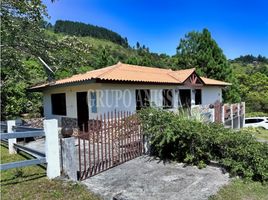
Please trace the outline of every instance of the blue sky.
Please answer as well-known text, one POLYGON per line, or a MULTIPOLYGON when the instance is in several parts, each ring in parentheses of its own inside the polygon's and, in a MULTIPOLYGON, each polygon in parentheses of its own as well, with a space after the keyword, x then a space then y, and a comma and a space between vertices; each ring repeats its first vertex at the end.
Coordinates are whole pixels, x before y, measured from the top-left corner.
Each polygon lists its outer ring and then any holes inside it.
POLYGON ((114 31, 127 38, 131 46, 135 45, 137 41, 149 47, 152 52, 165 53, 171 55, 175 54, 180 39, 188 32, 193 30, 200 31, 204 28, 208 28, 212 34, 212 36, 223 50, 226 56, 231 59, 246 54, 251 54, 256 55, 260 54, 268 57, 268 0, 256 0, 252 1, 244 0, 182 0, 173 1, 165 0, 69 0, 57 0, 53 3, 49 0, 44 0, 52 23, 59 19, 77 21, 83 22, 105 27, 114 31))

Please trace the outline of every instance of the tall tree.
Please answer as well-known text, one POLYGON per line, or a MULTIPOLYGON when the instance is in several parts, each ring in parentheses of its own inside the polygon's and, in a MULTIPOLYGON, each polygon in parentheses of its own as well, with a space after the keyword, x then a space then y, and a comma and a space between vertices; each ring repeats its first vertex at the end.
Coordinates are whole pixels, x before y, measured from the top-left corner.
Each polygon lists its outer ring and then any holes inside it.
POLYGON ((218 45, 214 39, 212 38, 211 34, 208 29, 204 29, 200 32, 193 31, 185 35, 185 38, 181 39, 178 47, 177 48, 177 52, 175 57, 176 59, 176 65, 180 68, 184 69, 185 68, 191 68, 195 67, 200 75, 207 77, 225 81, 232 82, 233 86, 229 87, 226 93, 224 93, 225 100, 232 101, 239 101, 240 99, 238 95, 237 89, 237 85, 232 74, 232 70, 228 61, 223 53, 222 49, 218 45))
POLYGON ((138 41, 136 44, 136 49, 140 49, 140 43, 138 41))
POLYGON ((42 57, 48 64, 60 66, 55 77, 64 77, 78 72, 76 67, 81 66, 88 66, 88 61, 86 58, 90 50, 90 46, 73 37, 65 37, 58 40, 46 34, 43 28, 44 24, 44 17, 48 16, 46 11, 46 7, 42 4, 41 0, 22 0, 20 1, 6 0, 1 2, 1 51, 1 118, 4 119, 18 116, 22 113, 28 112, 39 113, 41 106, 41 94, 30 93, 26 90, 33 84, 47 80, 44 71, 37 59, 38 56, 42 57))
POLYGON ((35 80, 42 79, 42 73, 39 73, 41 77, 36 77, 36 75, 30 74, 26 65, 25 64, 25 55, 39 55, 43 52, 38 46, 43 42, 39 42, 44 39, 41 28, 42 18, 47 15, 46 11, 46 7, 42 4, 40 0, 33 0, 29 1, 27 0, 21 1, 5 0, 1 2, 1 44, 2 48, 1 71, 1 118, 7 118, 10 116, 16 116, 19 112, 24 112, 28 109, 32 109, 37 102, 28 99, 39 99, 37 98, 32 98, 33 94, 26 94, 26 88, 31 81, 36 78, 35 80))

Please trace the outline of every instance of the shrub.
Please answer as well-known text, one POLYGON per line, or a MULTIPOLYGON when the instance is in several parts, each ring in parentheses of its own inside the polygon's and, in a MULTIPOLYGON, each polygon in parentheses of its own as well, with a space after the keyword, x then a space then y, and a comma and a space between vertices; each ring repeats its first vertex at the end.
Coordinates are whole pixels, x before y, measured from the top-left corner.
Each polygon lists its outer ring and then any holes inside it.
POLYGON ((208 164, 212 160, 216 160, 229 171, 231 175, 237 175, 245 178, 262 181, 268 181, 268 145, 257 142, 251 134, 244 130, 239 131, 235 131, 225 128, 221 125, 212 123, 208 124, 202 123, 199 121, 175 114, 175 113, 153 108, 150 108, 139 111, 139 116, 142 122, 143 130, 144 134, 148 137, 151 147, 151 154, 159 157, 162 159, 169 159, 190 164, 196 165, 201 168, 208 164))
POLYGON ((246 117, 267 117, 268 115, 268 113, 262 112, 248 112, 250 113, 246 113, 246 117))

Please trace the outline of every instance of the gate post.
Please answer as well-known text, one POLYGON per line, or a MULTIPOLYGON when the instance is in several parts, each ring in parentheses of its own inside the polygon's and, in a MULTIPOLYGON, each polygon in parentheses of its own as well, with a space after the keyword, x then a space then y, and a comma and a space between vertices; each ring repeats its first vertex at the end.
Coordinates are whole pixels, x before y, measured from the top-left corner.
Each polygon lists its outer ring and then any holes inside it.
POLYGON ((78 167, 78 163, 77 150, 75 144, 75 138, 73 137, 69 137, 71 138, 62 138, 61 142, 62 156, 62 161, 63 173, 68 176, 71 180, 77 181, 78 180, 77 173, 78 167))
POLYGON ((59 145, 58 126, 58 121, 55 119, 51 119, 49 120, 44 120, 44 129, 46 138, 45 139, 45 150, 47 165, 47 177, 50 179, 56 178, 56 177, 60 176, 60 163, 59 150, 60 152, 59 145))
MULTIPOLYGON (((16 138, 10 138, 12 139, 8 139, 8 142, 9 154, 16 154, 17 152, 15 148, 14 149, 14 144, 16 144, 17 140, 16 138)), ((12 128, 13 128, 14 125, 15 127, 15 120, 8 120, 7 123, 7 133, 12 133, 14 132, 12 128)))

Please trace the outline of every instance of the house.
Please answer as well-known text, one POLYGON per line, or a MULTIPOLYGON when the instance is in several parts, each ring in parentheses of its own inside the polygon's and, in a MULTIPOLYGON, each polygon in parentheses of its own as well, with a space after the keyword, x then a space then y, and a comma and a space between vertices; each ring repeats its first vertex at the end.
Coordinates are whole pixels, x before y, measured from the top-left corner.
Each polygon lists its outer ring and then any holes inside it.
POLYGON ((61 122, 71 121, 80 125, 90 119, 94 119, 96 115, 110 111, 128 111, 133 112, 147 106, 153 106, 160 107, 164 109, 174 110, 182 106, 191 107, 191 105, 203 105, 212 104, 218 101, 222 101, 222 89, 231 84, 229 83, 198 76, 194 68, 174 71, 170 69, 163 69, 125 64, 120 62, 114 65, 82 74, 75 75, 71 77, 32 87, 31 90, 36 91, 43 92, 44 116, 47 118, 57 118, 61 122))

